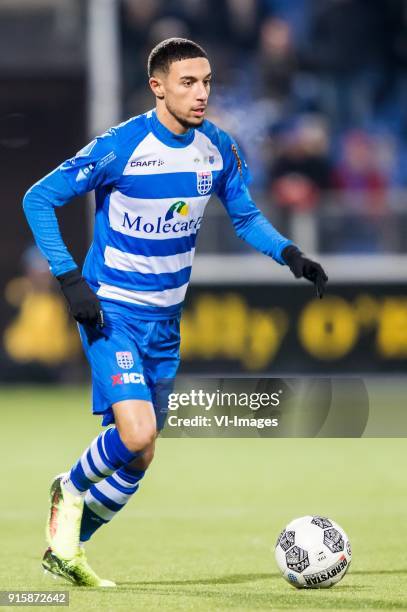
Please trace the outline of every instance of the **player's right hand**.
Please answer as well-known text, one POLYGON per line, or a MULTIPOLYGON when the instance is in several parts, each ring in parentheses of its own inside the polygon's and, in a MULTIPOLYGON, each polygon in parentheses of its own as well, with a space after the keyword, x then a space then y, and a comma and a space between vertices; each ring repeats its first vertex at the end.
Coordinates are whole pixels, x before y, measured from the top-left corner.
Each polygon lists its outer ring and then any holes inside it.
POLYGON ((76 269, 56 277, 60 284, 63 293, 69 305, 70 312, 77 321, 82 324, 86 324, 102 328, 104 324, 103 313, 99 300, 95 294, 90 288, 80 273, 78 269, 76 269))

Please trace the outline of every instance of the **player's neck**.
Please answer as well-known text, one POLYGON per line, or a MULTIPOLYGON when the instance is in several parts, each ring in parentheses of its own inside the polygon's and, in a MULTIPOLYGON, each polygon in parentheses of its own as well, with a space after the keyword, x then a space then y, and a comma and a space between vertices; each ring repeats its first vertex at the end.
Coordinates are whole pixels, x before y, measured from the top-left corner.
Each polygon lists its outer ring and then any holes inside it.
POLYGON ((187 133, 190 129, 181 125, 175 117, 171 114, 169 112, 166 107, 161 105, 157 104, 156 111, 157 118, 160 122, 162 124, 175 135, 182 135, 187 133))

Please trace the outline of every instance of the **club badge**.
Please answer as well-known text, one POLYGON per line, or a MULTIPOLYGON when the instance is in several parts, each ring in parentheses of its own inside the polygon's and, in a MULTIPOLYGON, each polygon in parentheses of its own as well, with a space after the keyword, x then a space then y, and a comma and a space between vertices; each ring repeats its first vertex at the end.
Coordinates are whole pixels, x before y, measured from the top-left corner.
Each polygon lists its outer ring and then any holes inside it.
POLYGON ((204 195, 208 193, 211 189, 212 185, 212 171, 203 171, 201 172, 197 172, 197 190, 200 195, 204 195))
POLYGON ((120 352, 116 352, 116 358, 118 366, 123 369, 130 369, 134 366, 134 361, 132 353, 129 351, 124 351, 120 352))

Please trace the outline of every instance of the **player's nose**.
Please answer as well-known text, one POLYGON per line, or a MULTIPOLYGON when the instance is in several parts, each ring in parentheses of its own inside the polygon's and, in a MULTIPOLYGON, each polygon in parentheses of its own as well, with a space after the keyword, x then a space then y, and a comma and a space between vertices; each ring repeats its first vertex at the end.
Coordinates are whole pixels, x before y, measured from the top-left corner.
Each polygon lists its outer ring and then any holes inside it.
POLYGON ((208 98, 208 93, 204 83, 200 83, 199 82, 198 87, 196 94, 196 100, 202 102, 202 101, 206 102, 208 98))

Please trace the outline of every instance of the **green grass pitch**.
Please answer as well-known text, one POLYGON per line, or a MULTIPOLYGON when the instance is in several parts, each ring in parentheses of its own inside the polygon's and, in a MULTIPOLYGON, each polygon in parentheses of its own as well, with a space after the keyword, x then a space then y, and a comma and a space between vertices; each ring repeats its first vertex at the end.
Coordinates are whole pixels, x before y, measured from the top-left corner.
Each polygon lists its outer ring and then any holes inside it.
MULTIPOLYGON (((89 560, 99 575, 116 580, 119 587, 114 590, 67 588, 70 592, 70 610, 158 610, 162 612, 189 610, 215 611, 232 610, 407 609, 406 439, 401 439, 161 439, 154 464, 134 499, 111 524, 101 529, 87 547, 89 560), (328 515, 341 524, 350 536, 354 555, 351 569, 342 582, 330 590, 297 591, 280 578, 274 560, 273 546, 280 530, 291 518, 312 513, 328 515)), ((4 388, 0 390, 1 429, 1 538, 0 589, 54 590, 62 586, 42 574, 40 560, 45 547, 44 530, 49 482, 55 474, 68 468, 100 429, 99 419, 90 414, 89 390, 81 388, 37 389, 4 388)))

